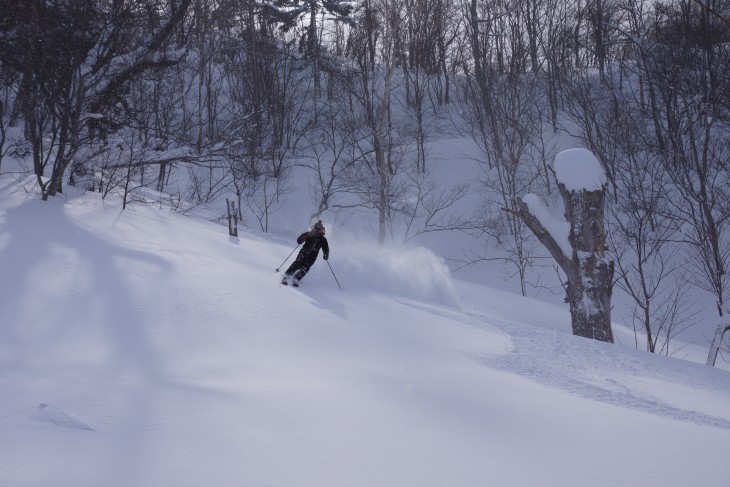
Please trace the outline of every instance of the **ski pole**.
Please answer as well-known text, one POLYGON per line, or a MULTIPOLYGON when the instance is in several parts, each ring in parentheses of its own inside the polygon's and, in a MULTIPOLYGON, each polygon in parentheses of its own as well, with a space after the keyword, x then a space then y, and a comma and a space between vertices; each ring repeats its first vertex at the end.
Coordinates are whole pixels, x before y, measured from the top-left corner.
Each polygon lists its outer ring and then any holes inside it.
POLYGON ((302 244, 298 244, 294 249, 284 261, 280 266, 275 269, 275 273, 277 273, 281 270, 280 269, 299 247, 302 244))
POLYGON ((340 284, 330 264, 328 260, 326 260, 327 264, 331 271, 334 278, 337 283, 339 288, 342 289, 340 284))

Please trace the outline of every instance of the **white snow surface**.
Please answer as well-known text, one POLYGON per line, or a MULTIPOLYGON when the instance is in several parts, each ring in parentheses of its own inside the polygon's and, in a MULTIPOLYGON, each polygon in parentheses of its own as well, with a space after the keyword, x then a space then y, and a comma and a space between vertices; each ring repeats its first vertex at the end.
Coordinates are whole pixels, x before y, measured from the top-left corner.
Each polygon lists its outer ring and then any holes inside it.
POLYGON ((558 153, 555 159, 555 168, 557 181, 565 186, 568 191, 593 191, 600 190, 606 182, 606 175, 600 163, 592 152, 586 149, 578 148, 573 148, 562 151, 558 153))
MULTIPOLYGON (((294 235, 269 236, 242 231, 239 238, 228 237, 226 227, 154 207, 134 206, 122 211, 119 202, 90 194, 40 201, 37 195, 9 191, 15 185, 0 179, 0 463, 1 487, 71 487, 294 486, 341 487, 608 486, 681 487, 700 485, 727 486, 730 478, 727 450, 730 439, 730 374, 726 371, 634 350, 633 339, 623 327, 614 329, 625 346, 606 344, 571 336, 567 309, 486 287, 454 280, 438 256, 421 248, 377 248, 329 234, 332 267, 344 288, 340 291, 326 263, 320 259, 298 289, 281 287, 274 270, 295 246, 294 235)), ((702 362, 707 349, 699 347, 695 358, 702 362)))

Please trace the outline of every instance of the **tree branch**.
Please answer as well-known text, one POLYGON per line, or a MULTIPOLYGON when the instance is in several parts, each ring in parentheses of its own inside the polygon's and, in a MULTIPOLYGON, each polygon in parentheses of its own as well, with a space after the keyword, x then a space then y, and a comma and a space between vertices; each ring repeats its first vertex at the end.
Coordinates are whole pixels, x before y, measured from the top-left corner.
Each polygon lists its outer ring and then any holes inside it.
POLYGON ((571 274, 571 261, 565 255, 561 247, 550 233, 534 215, 530 212, 527 204, 520 200, 519 205, 519 212, 506 208, 501 209, 522 219, 523 221, 538 239, 547 249, 566 274, 571 274))

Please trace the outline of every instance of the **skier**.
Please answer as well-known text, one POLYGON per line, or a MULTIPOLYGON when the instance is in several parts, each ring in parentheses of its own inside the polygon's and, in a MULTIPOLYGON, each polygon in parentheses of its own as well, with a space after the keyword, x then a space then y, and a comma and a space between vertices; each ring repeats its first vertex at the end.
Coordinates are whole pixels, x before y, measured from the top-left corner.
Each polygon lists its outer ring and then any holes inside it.
POLYGON ((324 260, 328 260, 329 254, 329 248, 327 240, 325 236, 325 227, 320 220, 312 226, 312 230, 303 233, 297 239, 297 244, 304 244, 295 260, 287 270, 282 280, 282 284, 288 285, 290 280, 293 286, 297 287, 300 280, 304 277, 318 257, 319 251, 322 248, 324 260))

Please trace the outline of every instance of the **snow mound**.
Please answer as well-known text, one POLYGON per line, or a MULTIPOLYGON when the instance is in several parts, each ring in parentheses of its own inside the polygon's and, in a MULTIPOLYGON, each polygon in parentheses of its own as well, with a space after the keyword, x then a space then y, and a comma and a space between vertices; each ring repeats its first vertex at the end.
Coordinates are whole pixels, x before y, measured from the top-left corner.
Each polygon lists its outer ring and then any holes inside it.
POLYGON ((599 161, 591 151, 585 149, 577 148, 562 151, 555 157, 555 167, 557 180, 564 185, 568 191, 596 191, 601 189, 606 182, 606 175, 599 161))
POLYGON ((338 242, 333 249, 332 265, 343 287, 351 289, 366 289, 421 301, 432 302, 451 307, 460 307, 449 269, 443 259, 424 247, 410 247, 384 246, 374 243, 358 242, 348 243, 338 242))

